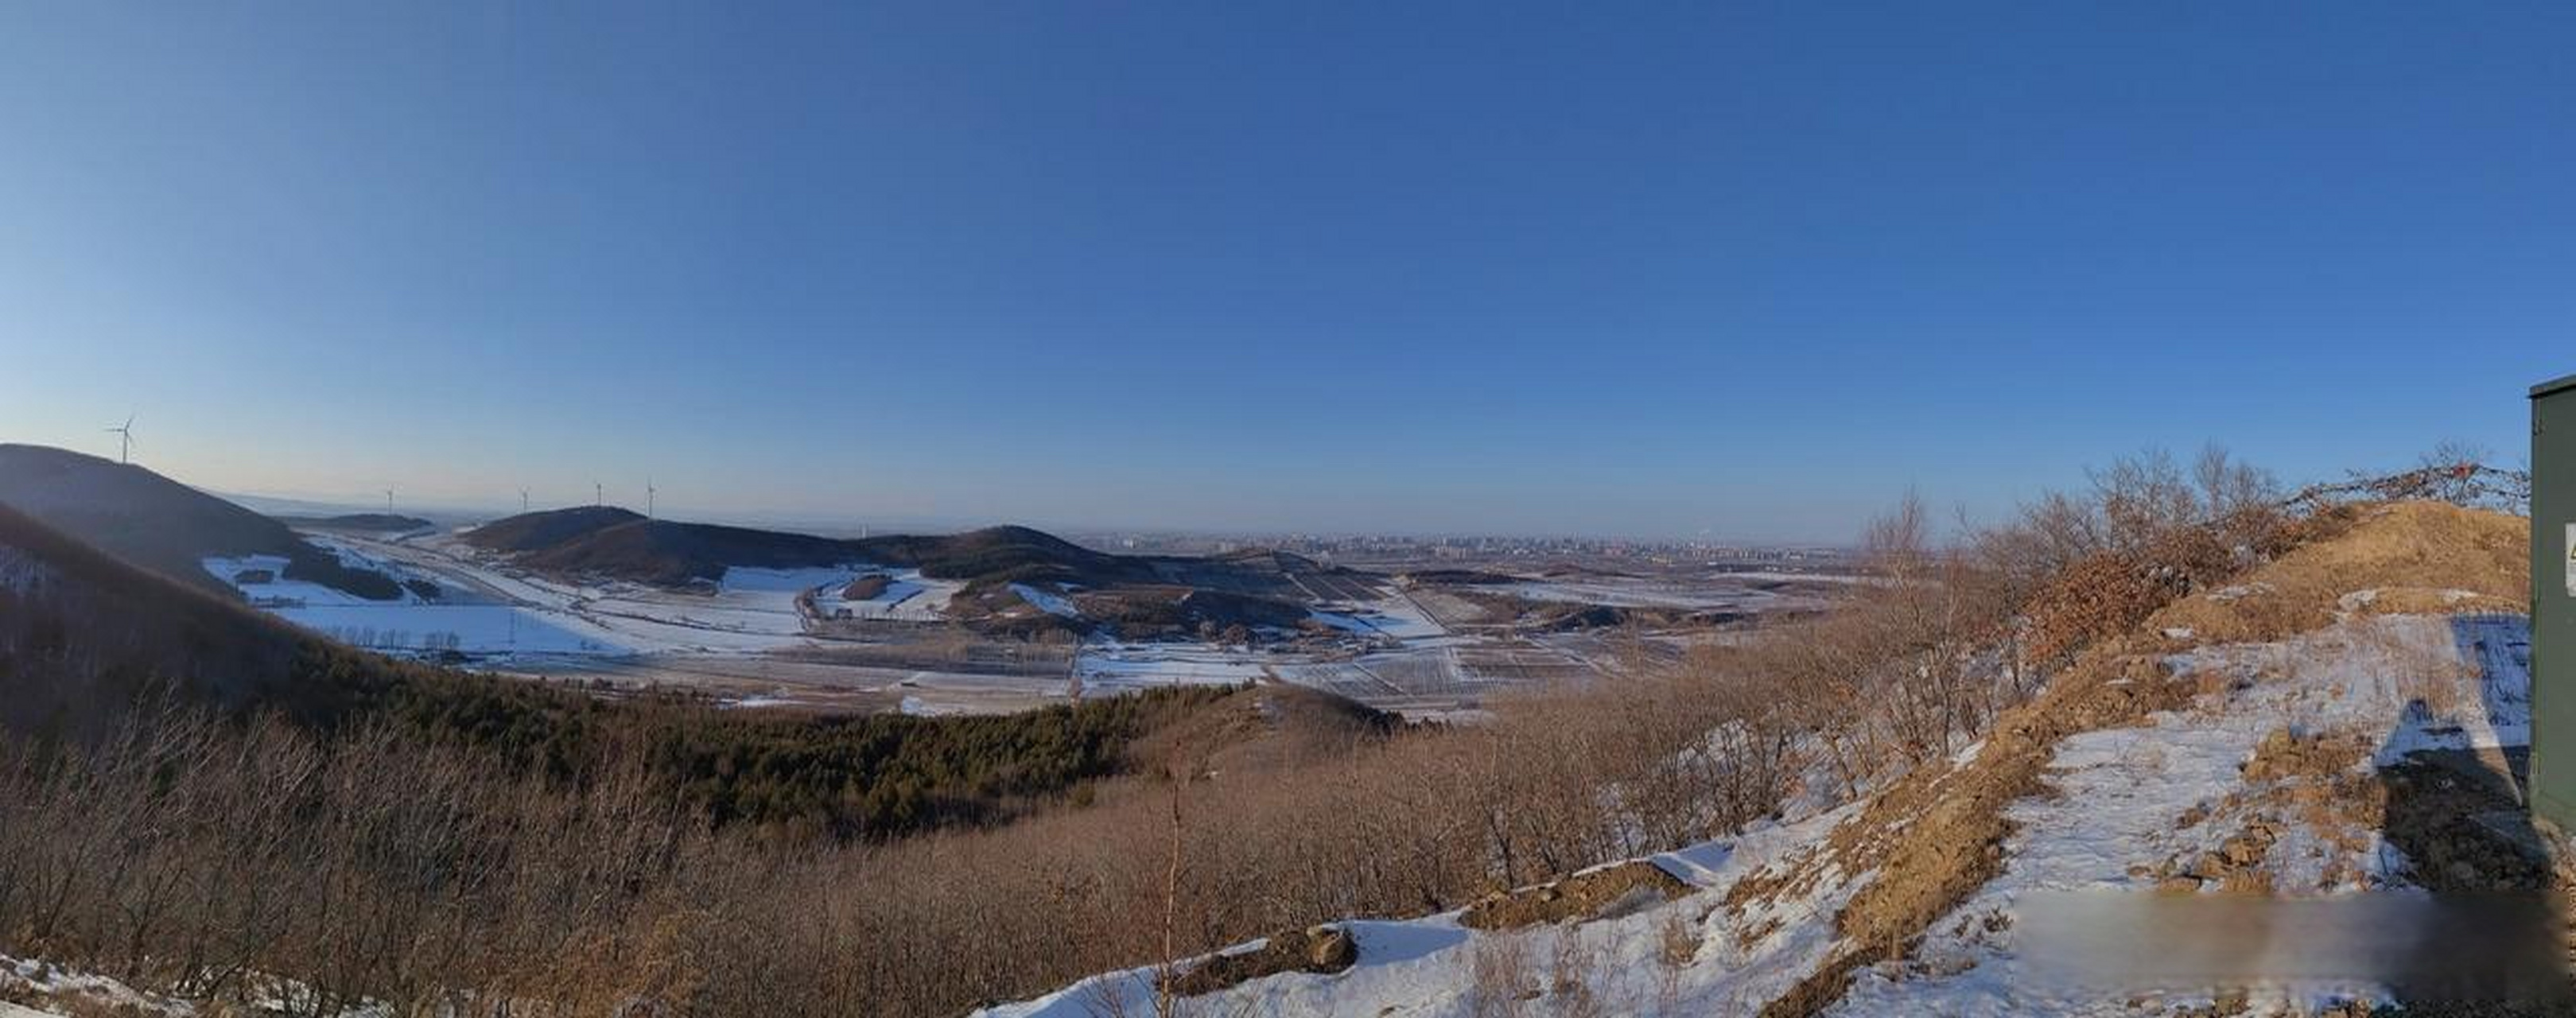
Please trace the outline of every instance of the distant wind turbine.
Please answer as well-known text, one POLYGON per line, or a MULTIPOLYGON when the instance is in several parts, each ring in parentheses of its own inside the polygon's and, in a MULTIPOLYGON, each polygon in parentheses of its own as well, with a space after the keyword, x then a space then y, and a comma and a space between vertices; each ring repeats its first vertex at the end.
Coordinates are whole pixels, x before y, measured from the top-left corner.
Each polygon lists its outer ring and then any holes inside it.
POLYGON ((595 495, 595 507, 600 506, 604 506, 604 487, 600 482, 594 481, 595 495))
POLYGON ((123 425, 108 427, 105 431, 119 434, 121 439, 120 452, 120 464, 129 463, 132 441, 132 425, 136 416, 129 413, 129 417, 123 425))
POLYGON ((522 497, 522 513, 525 514, 529 511, 530 505, 530 501, 528 489, 523 488, 519 490, 522 497))
POLYGON ((386 499, 386 509, 387 515, 392 515, 394 511, 395 492, 392 487, 388 487, 384 492, 386 499))
POLYGON ((655 518, 655 499, 657 491, 649 475, 647 481, 648 510, 647 515, 649 520, 655 518))

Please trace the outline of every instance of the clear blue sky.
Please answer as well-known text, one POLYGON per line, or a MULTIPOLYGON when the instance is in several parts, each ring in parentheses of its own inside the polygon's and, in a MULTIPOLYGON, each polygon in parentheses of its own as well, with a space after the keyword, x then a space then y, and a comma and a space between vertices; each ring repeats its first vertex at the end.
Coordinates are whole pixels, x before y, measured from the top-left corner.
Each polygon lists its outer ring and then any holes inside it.
POLYGON ((222 490, 361 497, 392 482, 419 502, 587 501, 594 476, 632 502, 649 472, 671 504, 704 514, 1192 527, 1576 532, 1834 540, 1907 488, 1986 517, 2126 450, 2220 440, 2295 481, 2402 461, 2446 436, 2523 456, 2523 386, 2576 365, 2576 4, 1644 5, 1538 6, 1065 4, 7 4, 0 26, 0 437, 113 451, 101 428, 136 409, 144 462, 222 490))

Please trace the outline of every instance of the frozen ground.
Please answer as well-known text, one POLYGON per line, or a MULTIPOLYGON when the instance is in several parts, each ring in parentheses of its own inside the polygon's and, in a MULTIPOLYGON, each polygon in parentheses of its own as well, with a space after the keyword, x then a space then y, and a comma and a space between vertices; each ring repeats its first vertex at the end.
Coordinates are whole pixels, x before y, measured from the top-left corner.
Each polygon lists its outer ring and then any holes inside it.
MULTIPOLYGON (((2173 659, 2179 674, 2207 673, 2247 683, 2217 706, 2154 714, 2146 726, 2083 733, 2061 741, 2051 767, 2053 794, 2023 799, 2008 812, 2019 828, 2006 845, 2008 864, 2000 876, 1930 928, 1913 967, 1866 972, 1833 1013, 1860 1017, 1911 1008, 1944 1015, 2135 1014, 2130 997, 2072 976, 2066 966, 2037 963, 2021 937, 2030 903, 2135 901, 2104 894, 2085 900, 2074 892, 2149 892, 2165 860, 2200 857, 2240 831, 2220 804, 2210 820, 2186 825, 2177 820, 2248 787, 2240 769, 2272 732, 2357 733, 2379 750, 2356 758, 2354 775, 2420 750, 2516 747, 2527 744, 2529 719, 2528 622, 2519 616, 2365 618, 2287 642, 2209 647, 2173 659), (2444 709, 2427 707, 2427 694, 2443 699, 2458 694, 2444 709)), ((2291 824, 2261 862, 2264 876, 2282 895, 2337 897, 2405 883, 2405 859, 2370 829, 2346 844, 2307 824, 2291 824)), ((2251 1000, 2257 1014, 2274 1007, 2307 1014, 2334 1000, 2382 996, 2375 984, 2321 979, 2258 986, 2251 1000)), ((2146 1000, 2180 1007, 2207 1002, 2207 992, 2187 989, 2146 1000)))
MULTIPOLYGON (((269 556, 206 559, 207 571, 236 585, 253 605, 352 645, 390 651, 454 651, 507 664, 516 658, 572 655, 755 654, 810 644, 797 598, 807 580, 821 585, 826 571, 733 570, 712 594, 676 593, 628 583, 573 584, 514 571, 442 537, 402 542, 316 534, 314 540, 350 563, 408 580, 426 580, 440 586, 440 597, 427 600, 408 592, 394 601, 372 601, 278 575, 285 561, 269 556), (238 577, 262 571, 272 574, 266 582, 243 582, 238 577)), ((849 570, 830 571, 846 580, 849 570)))
POLYGON ((1081 618, 1081 613, 1071 600, 1061 595, 1042 590, 1024 583, 1010 583, 1009 588, 1026 602, 1049 614, 1070 619, 1081 618))
POLYGON ((915 569, 858 568, 846 579, 831 584, 817 595, 817 605, 824 617, 833 618, 846 610, 853 619, 886 621, 937 622, 945 619, 952 598, 964 587, 961 582, 928 578, 915 569), (876 597, 862 600, 848 600, 842 596, 850 579, 873 574, 886 576, 890 581, 876 597))

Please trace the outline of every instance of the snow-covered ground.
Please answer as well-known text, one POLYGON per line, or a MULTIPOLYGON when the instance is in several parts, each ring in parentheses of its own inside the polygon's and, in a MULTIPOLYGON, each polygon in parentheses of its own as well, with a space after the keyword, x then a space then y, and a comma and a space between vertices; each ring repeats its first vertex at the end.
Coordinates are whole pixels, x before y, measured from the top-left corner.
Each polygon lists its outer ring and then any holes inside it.
MULTIPOLYGON (((1713 906, 1734 883, 1818 839, 1849 814, 1848 809, 1650 857, 1653 863, 1700 892, 1581 925, 1536 927, 1515 933, 1481 933, 1460 925, 1458 911, 1403 921, 1359 920, 1336 924, 1354 935, 1359 957, 1351 969, 1331 975, 1295 973, 1269 977, 1188 1001, 1192 1014, 1342 1015, 1456 1018, 1496 1013, 1562 1014, 1572 993, 1586 994, 1601 1014, 1746 1014, 1792 985, 1834 945, 1833 912, 1862 882, 1839 880, 1810 898, 1761 904, 1734 915, 1713 906), (1666 963, 1675 940, 1696 944, 1689 957, 1666 963), (1479 1000, 1509 975, 1508 1000, 1479 1000), (1544 999, 1517 1000, 1527 987, 1543 987, 1544 999), (1583 984, 1580 992, 1558 986, 1567 979, 1583 984)), ((1091 1018, 1104 1014, 1152 1014, 1154 969, 1146 967, 1092 977, 1050 995, 978 1011, 991 1018, 1091 1018)), ((1258 940, 1227 951, 1257 949, 1258 940)))
POLYGON ((200 1012, 189 1003, 140 992, 113 978, 66 969, 46 962, 0 955, 0 992, 0 1018, 66 1018, 78 1015, 111 1014, 136 1018, 188 1018, 200 1012), (10 1002, 11 995, 38 1002, 33 1007, 10 1002))
MULTIPOLYGON (((278 557, 210 558, 203 563, 209 572, 235 585, 255 606, 353 645, 393 651, 453 651, 499 659, 577 655, 620 657, 651 654, 758 654, 810 644, 807 619, 797 603, 801 593, 815 591, 817 608, 828 618, 830 607, 860 607, 837 597, 849 580, 876 570, 862 565, 811 570, 730 569, 711 593, 675 592, 624 582, 571 583, 520 571, 445 536, 385 541, 335 534, 310 537, 349 564, 405 579, 437 583, 441 595, 427 600, 407 591, 396 601, 371 601, 312 583, 284 579, 278 557), (263 582, 243 582, 239 577, 264 573, 263 582)), ((901 616, 909 612, 935 619, 933 584, 896 583, 864 613, 870 617, 901 616)))
POLYGON ((1024 601, 1046 613, 1067 619, 1077 619, 1082 617, 1081 613, 1072 601, 1064 596, 1021 583, 1012 583, 1007 586, 1024 601))
POLYGON ((1418 644, 1448 636, 1449 632, 1408 598, 1397 597, 1333 611, 1310 610, 1310 617, 1328 626, 1358 636, 1388 639, 1418 644))
MULTIPOLYGON (((2154 714, 2145 726, 2082 733, 2061 741, 2050 769, 2053 794, 2023 799, 2008 811, 2019 828, 2007 843, 2005 872, 1929 929, 1914 966, 1866 971, 1833 1013, 1854 1016, 1908 1012, 1952 1015, 2135 1014, 2130 992, 2114 994, 2062 966, 2032 960, 2023 932, 2062 928, 2031 919, 2031 903, 2057 908, 2074 899, 2115 909, 2156 888, 2159 862, 2202 856, 2242 829, 2223 816, 2185 825, 2177 820, 2248 786, 2239 770, 2271 733, 2360 733, 2380 751, 2359 756, 2351 773, 2361 774, 2413 751, 2527 745, 2529 724, 2528 621, 2520 616, 2387 616, 2357 620, 2287 642, 2209 647, 2172 659, 2178 674, 2215 674, 2247 683, 2220 706, 2154 714), (2425 692, 2445 688, 2465 694, 2446 708, 2427 708, 2425 692)), ((2340 897, 2405 882, 2404 856, 2369 829, 2348 845, 2304 824, 2290 824, 2264 856, 2265 877, 2281 895, 2340 897)), ((2252 1003, 2308 1013, 2333 1000, 2380 996, 2375 983, 2322 979, 2259 987, 2252 1003)), ((2183 990, 2160 1001, 2177 1006, 2206 1002, 2206 991, 2183 990)))
POLYGON ((939 622, 947 616, 952 598, 963 589, 963 582, 925 577, 916 569, 885 569, 862 567, 853 572, 849 579, 867 575, 885 575, 890 581, 876 597, 860 600, 848 600, 843 597, 848 579, 831 584, 817 595, 816 604, 825 618, 834 618, 844 610, 854 619, 923 622, 939 622))
POLYGON ((1235 684, 1256 681, 1272 674, 1273 665, 1261 661, 1241 649, 1206 643, 1126 643, 1111 641, 1097 641, 1084 644, 1077 656, 1075 670, 1083 697, 1095 697, 1161 686, 1200 684, 1235 684))
POLYGON ((1501 586, 1498 591, 1530 600, 1620 607, 1663 608, 1692 610, 1745 608, 1779 600, 1779 595, 1755 589, 1715 590, 1670 587, 1639 582, 1552 580, 1529 580, 1501 586))

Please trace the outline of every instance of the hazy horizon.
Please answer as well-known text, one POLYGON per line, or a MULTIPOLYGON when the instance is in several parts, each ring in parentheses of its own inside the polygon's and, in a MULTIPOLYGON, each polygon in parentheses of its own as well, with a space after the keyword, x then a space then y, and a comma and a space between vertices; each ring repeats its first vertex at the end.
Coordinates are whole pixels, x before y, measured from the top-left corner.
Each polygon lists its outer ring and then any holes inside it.
POLYGON ((731 519, 955 520, 1204 532, 1583 534, 1836 544, 1908 490, 1986 521, 2123 453, 2217 441, 2293 483, 2397 465, 2445 438, 2524 458, 2525 385, 2574 370, 2576 203, 2561 179, 2576 150, 2564 121, 2576 11, 2548 4, 2459 11, 2377 4, 2327 8, 1716 10, 1576 21, 1525 11, 1252 11, 1188 6, 784 9, 755 24, 715 7, 158 9, 81 5, 0 12, 0 125, 23 143, 0 168, 0 438, 115 455, 110 426, 136 413, 137 461, 201 488, 360 503, 389 485, 420 505, 586 504, 594 479, 636 506, 649 475, 672 511, 731 519))

